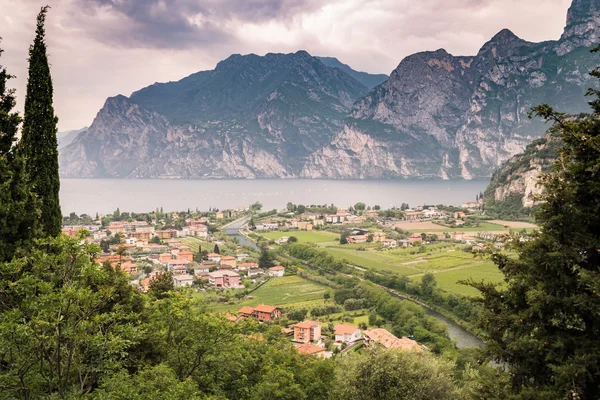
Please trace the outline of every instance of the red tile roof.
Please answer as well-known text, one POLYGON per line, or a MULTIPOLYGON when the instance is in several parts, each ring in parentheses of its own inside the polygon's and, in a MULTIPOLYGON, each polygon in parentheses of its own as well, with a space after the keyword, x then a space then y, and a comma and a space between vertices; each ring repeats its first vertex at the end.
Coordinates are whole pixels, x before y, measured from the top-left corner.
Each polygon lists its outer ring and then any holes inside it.
POLYGON ((294 325, 293 325, 294 327, 305 328, 310 328, 315 325, 320 325, 320 322, 316 321, 307 320, 294 325))
POLYGON ((356 326, 347 325, 343 324, 337 324, 334 328, 335 334, 338 335, 348 334, 352 334, 359 328, 356 326))
POLYGON ((241 314, 252 314, 254 311, 253 307, 245 306, 238 311, 241 314))
POLYGON ((270 313, 274 312, 278 307, 266 305, 264 305, 262 304, 257 306, 253 309, 256 311, 270 313))
POLYGON ((277 266, 269 268, 271 271, 279 271, 284 270, 286 269, 282 266, 277 266))
POLYGON ((321 347, 308 343, 306 343, 295 347, 297 348, 296 349, 299 353, 307 355, 311 355, 320 353, 325 351, 325 349, 321 347))

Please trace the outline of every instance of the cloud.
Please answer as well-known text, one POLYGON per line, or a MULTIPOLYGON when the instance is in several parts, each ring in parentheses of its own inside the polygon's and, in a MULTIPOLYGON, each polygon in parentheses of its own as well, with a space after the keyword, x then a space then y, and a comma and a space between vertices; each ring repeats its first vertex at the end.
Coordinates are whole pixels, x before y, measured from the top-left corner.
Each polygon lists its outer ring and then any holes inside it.
POLYGON ((27 73, 27 50, 33 39, 36 15, 42 5, 49 3, 52 7, 47 18, 47 38, 55 92, 55 106, 61 130, 74 129, 90 124, 107 97, 131 92, 153 83, 176 80, 200 70, 213 69, 217 62, 235 53, 295 52, 301 48, 314 55, 333 56, 357 69, 375 73, 390 73, 405 56, 421 51, 442 48, 455 55, 472 55, 499 30, 508 28, 524 39, 534 42, 557 39, 561 34, 570 0, 211 0, 0 0, 0 45, 5 50, 0 61, 17 79, 11 81, 16 87, 20 108, 23 104, 27 73))

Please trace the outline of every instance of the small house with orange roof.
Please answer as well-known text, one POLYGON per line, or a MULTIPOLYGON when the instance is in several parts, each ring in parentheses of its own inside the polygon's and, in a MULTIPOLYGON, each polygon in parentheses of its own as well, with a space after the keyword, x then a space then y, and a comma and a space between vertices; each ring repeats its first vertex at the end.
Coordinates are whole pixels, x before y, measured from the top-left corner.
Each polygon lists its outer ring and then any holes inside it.
POLYGON ((338 343, 353 343, 361 338, 361 330, 357 326, 342 324, 338 324, 334 327, 335 341, 338 343))
POLYGON ((254 307, 254 316, 260 321, 269 321, 281 318, 281 309, 275 306, 271 306, 262 304, 254 307))
POLYGON ((320 357, 324 357, 325 355, 325 348, 314 345, 310 343, 306 343, 295 346, 295 348, 300 354, 316 356, 320 357))
POLYGON ((283 277, 285 272, 285 268, 282 266, 277 266, 269 268, 269 275, 275 277, 283 277))
POLYGON ((224 256, 222 257, 221 258, 221 265, 228 265, 232 267, 232 268, 236 268, 237 266, 237 261, 236 257, 230 256, 224 256))
POLYGON ((177 256, 177 257, 181 259, 184 259, 191 262, 193 261, 193 252, 187 251, 181 251, 181 248, 177 256))
POLYGON ((394 349, 398 348, 404 350, 420 352, 423 351, 423 347, 418 344, 415 340, 408 338, 398 338, 387 330, 382 328, 376 328, 374 329, 364 330, 365 346, 370 346, 379 345, 386 349, 394 349))
POLYGON ((321 323, 317 321, 306 320, 297 324, 293 325, 294 335, 294 341, 302 343, 309 343, 317 341, 321 338, 321 323))

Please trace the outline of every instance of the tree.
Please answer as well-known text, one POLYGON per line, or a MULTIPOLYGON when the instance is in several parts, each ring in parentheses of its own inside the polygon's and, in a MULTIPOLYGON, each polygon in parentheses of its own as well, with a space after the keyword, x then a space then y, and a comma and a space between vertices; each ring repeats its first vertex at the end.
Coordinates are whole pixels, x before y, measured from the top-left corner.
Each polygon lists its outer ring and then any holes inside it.
MULTIPOLYGON (((16 136, 21 119, 18 113, 12 111, 16 102, 13 89, 7 89, 7 81, 13 77, 0 64, 0 262, 10 260, 18 247, 26 245, 34 238, 38 236, 39 203, 35 195, 30 192, 28 183, 29 179, 25 169, 25 163, 23 158, 15 149, 16 136)), ((2 49, 0 49, 0 57, 2 54, 2 49)))
POLYGON ((436 279, 433 273, 427 273, 422 276, 421 281, 421 293, 425 296, 431 296, 434 292, 437 285, 436 279))
POLYGON ((272 267, 273 265, 273 258, 270 252, 266 247, 261 250, 261 254, 258 261, 259 267, 263 269, 267 269, 272 267))
POLYGON ((30 181, 31 189, 41 200, 41 213, 39 220, 42 233, 47 235, 56 236, 61 232, 62 217, 59 200, 59 191, 60 187, 57 142, 57 118, 54 113, 53 102, 53 88, 47 56, 44 23, 49 6, 44 6, 41 10, 37 18, 36 36, 33 44, 29 50, 29 74, 25 102, 22 138, 19 144, 19 150, 24 158, 30 181))
POLYGON ((366 208, 366 204, 362 202, 358 202, 354 205, 354 209, 358 211, 364 211, 366 208))
POLYGON ((306 207, 305 206, 300 204, 300 205, 297 206, 296 211, 299 214, 301 214, 305 212, 306 211, 306 207))
POLYGON ((250 206, 250 210, 256 212, 261 211, 263 204, 257 201, 250 206))
POLYGON ((289 243, 293 243, 298 242, 298 241, 297 237, 293 236, 291 236, 289 237, 287 242, 289 243))
POLYGON ((169 292, 173 292, 175 288, 171 272, 165 272, 156 275, 150 282, 149 289, 149 293, 156 298, 161 299, 169 296, 169 292))
MULTIPOLYGON (((485 332, 488 354, 506 364, 512 379, 512 390, 516 398, 567 398, 590 399, 600 398, 600 340, 600 238, 600 178, 600 91, 591 89, 587 93, 596 97, 590 103, 593 113, 586 117, 570 117, 555 111, 547 105, 536 107, 531 113, 553 123, 562 140, 558 158, 553 169, 541 178, 544 190, 536 220, 542 229, 529 241, 513 240, 512 245, 519 257, 494 254, 492 259, 504 275, 506 283, 502 289, 489 283, 468 282, 481 291, 483 308, 480 314, 479 326, 485 332)), ((600 69, 596 68, 591 74, 600 79, 600 69)))
POLYGON ((162 244, 162 240, 158 236, 154 236, 154 237, 150 239, 149 243, 154 244, 158 244, 158 245, 162 244))
POLYGON ((329 291, 325 291, 323 295, 324 301, 327 302, 331 297, 331 295, 329 291))
POLYGON ((213 252, 216 254, 220 254, 220 250, 218 245, 216 244, 215 244, 213 252))
POLYGON ((343 231, 340 237, 340 244, 348 244, 348 240, 347 239, 349 235, 350 237, 350 233, 346 231, 343 231))
POLYGON ((336 367, 335 379, 331 386, 330 399, 362 400, 383 399, 389 400, 455 399, 460 397, 459 392, 453 385, 453 368, 452 363, 427 353, 420 354, 412 352, 394 349, 379 352, 375 355, 368 353, 359 354, 352 352, 340 359, 336 367))

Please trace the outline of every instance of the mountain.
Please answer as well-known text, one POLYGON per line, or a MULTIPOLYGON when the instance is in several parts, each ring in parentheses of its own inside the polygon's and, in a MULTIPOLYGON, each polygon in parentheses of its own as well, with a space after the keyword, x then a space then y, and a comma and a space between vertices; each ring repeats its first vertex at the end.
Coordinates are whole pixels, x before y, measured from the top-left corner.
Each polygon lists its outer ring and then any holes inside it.
POLYGON ((59 150, 73 142, 73 141, 77 136, 79 134, 84 131, 88 129, 88 127, 85 127, 77 130, 73 130, 62 132, 58 132, 57 134, 58 144, 58 148, 59 150))
POLYGON ((456 178, 469 179, 490 177, 495 169, 544 133, 546 129, 540 120, 526 118, 530 108, 545 102, 567 113, 576 114, 589 109, 583 94, 596 83, 588 74, 599 60, 588 52, 599 40, 600 0, 574 0, 568 11, 566 27, 559 40, 536 43, 525 41, 506 29, 499 32, 473 56, 454 56, 442 49, 414 54, 403 59, 387 80, 369 90, 375 81, 365 81, 336 60, 314 57, 303 51, 292 54, 234 55, 219 63, 214 70, 199 72, 179 81, 152 85, 132 94, 108 99, 91 126, 60 153, 61 175, 68 177, 303 178, 456 178))
POLYGON ((538 183, 541 174, 550 170, 558 156, 558 152, 561 142, 559 134, 555 131, 551 130, 542 137, 533 141, 525 150, 509 159, 493 174, 484 194, 486 212, 493 216, 503 218, 522 218, 530 216, 532 207, 536 205, 535 196, 541 195, 542 187, 538 183))
POLYGON ((130 97, 118 96, 108 99, 89 129, 75 140, 61 155, 61 175, 68 177, 171 177, 194 178, 206 177, 281 178, 297 176, 307 156, 331 142, 331 138, 343 125, 343 120, 355 101, 368 92, 368 88, 338 68, 330 68, 303 50, 293 54, 242 55, 233 55, 218 64, 214 70, 196 73, 177 82, 157 83, 134 93, 130 97))
POLYGON ((338 68, 346 73, 361 83, 368 88, 371 89, 379 85, 387 80, 390 76, 383 74, 371 74, 364 72, 357 71, 353 69, 348 65, 341 62, 336 58, 332 57, 316 57, 321 61, 327 66, 333 68, 338 68))

